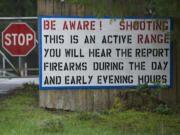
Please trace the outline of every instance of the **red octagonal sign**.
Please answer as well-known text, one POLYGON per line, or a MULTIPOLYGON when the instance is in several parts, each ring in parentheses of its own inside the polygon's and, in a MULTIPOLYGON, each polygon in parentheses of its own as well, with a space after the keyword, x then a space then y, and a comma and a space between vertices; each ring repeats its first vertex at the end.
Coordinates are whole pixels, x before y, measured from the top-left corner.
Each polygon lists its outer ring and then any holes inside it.
POLYGON ((33 30, 25 23, 12 23, 14 24, 10 24, 2 33, 2 45, 3 47, 10 55, 15 56, 25 56, 32 51, 35 46, 35 34, 34 30, 33 30))

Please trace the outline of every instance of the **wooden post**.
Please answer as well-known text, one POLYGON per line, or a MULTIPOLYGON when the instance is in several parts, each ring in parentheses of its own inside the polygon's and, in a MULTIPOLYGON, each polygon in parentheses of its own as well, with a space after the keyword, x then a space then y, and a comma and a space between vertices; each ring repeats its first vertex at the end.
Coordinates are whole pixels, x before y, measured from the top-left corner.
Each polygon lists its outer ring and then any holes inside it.
MULTIPOLYGON (((179 54, 180 50, 180 43, 179 42, 175 44, 176 48, 175 49, 175 55, 174 56, 176 59, 175 63, 177 63, 172 65, 176 65, 176 71, 175 72, 176 76, 175 80, 176 78, 176 95, 177 103, 180 104, 180 82, 179 84, 180 78, 180 52, 179 54)), ((178 32, 180 29, 180 18, 179 17, 175 19, 176 24, 178 24, 178 27, 176 28, 178 32)), ((178 38, 178 35, 177 36, 178 38)))

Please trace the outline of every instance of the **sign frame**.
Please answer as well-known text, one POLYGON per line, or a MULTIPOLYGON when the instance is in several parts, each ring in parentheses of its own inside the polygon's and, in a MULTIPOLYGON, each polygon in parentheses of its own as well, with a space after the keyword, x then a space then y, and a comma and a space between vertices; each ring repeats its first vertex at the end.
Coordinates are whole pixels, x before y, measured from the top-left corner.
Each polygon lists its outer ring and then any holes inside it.
MULTIPOLYGON (((137 85, 129 85, 123 86, 119 85, 115 86, 95 86, 56 86, 58 87, 50 86, 44 87, 42 84, 42 19, 47 18, 55 18, 53 19, 60 18, 81 19, 122 19, 122 17, 110 17, 109 16, 98 18, 100 17, 92 16, 45 16, 41 15, 40 17, 39 15, 39 66, 39 78, 40 90, 50 90, 54 89, 58 90, 67 89, 96 89, 113 88, 136 88, 138 87, 138 83, 137 85)), ((170 53, 169 51, 170 56, 169 56, 170 74, 170 85, 165 85, 167 89, 168 88, 172 88, 173 81, 173 73, 172 69, 173 67, 172 63, 173 59, 172 60, 173 54, 172 56, 173 51, 172 36, 172 31, 173 27, 172 22, 172 17, 162 17, 142 16, 137 17, 131 16, 127 17, 123 17, 125 19, 169 19, 170 23, 170 41, 169 45, 170 53)), ((158 88, 158 86, 156 85, 147 85, 151 88, 158 88)))

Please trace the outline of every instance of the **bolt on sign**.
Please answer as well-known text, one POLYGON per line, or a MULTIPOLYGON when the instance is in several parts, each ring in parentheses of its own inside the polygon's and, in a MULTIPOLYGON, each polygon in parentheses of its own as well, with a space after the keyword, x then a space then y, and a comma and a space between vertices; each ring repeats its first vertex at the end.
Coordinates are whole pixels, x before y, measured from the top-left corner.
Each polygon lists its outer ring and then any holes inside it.
POLYGON ((153 18, 149 17, 141 18, 132 17, 118 18, 114 19, 109 17, 104 18, 88 17, 68 17, 40 16, 39 20, 40 36, 40 89, 44 89, 89 88, 122 88, 120 87, 134 88, 138 86, 138 84, 143 84, 147 83, 151 87, 155 87, 155 83, 160 81, 162 85, 165 85, 170 88, 172 84, 172 47, 170 34, 171 32, 171 25, 172 23, 171 18, 153 18))
POLYGON ((25 56, 29 54, 34 48, 36 44, 35 43, 35 37, 36 39, 35 33, 33 29, 31 29, 31 27, 25 23, 11 23, 2 33, 2 46, 10 55, 15 56, 25 56))

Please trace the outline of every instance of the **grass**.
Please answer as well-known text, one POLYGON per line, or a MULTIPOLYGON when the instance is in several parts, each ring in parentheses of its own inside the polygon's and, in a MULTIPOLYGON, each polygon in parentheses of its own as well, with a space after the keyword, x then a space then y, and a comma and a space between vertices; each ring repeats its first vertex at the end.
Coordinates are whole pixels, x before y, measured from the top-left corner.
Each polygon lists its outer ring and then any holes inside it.
POLYGON ((38 99, 37 101, 38 94, 38 90, 30 90, 33 89, 37 89, 37 87, 32 87, 28 89, 30 87, 25 87, 25 89, 17 92, 6 99, 0 102, 0 135, 180 135, 180 115, 163 115, 155 113, 147 112, 139 112, 134 110, 130 110, 121 112, 109 113, 86 113, 88 112, 81 113, 75 112, 53 111, 49 111, 38 107, 38 99))

